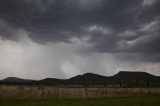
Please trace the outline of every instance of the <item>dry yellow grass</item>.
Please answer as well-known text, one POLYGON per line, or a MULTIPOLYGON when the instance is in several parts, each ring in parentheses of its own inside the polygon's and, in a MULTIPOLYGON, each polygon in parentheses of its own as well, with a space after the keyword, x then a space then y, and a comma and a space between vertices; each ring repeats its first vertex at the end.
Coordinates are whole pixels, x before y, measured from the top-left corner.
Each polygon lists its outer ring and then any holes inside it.
POLYGON ((0 86, 0 98, 1 100, 18 99, 53 99, 51 98, 61 99, 68 98, 66 99, 79 98, 100 98, 104 97, 121 96, 137 95, 154 94, 160 94, 160 88, 71 88, 59 87, 43 86, 39 87, 35 86, 0 86))

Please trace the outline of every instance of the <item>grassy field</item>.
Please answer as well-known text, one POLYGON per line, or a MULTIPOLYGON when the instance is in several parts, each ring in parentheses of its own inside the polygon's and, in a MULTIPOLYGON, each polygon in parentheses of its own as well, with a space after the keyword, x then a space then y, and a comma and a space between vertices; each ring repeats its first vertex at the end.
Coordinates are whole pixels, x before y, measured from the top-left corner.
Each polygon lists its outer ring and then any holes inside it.
POLYGON ((160 106, 160 88, 66 88, 61 88, 49 86, 0 86, 0 106, 160 106))
POLYGON ((160 88, 61 88, 46 86, 37 87, 35 86, 0 86, 0 100, 21 100, 42 100, 50 98, 51 99, 82 99, 101 98, 123 96, 128 96, 133 95, 131 96, 149 95, 153 95, 155 94, 160 95, 160 88))
POLYGON ((160 106, 160 96, 134 96, 132 97, 111 97, 100 99, 78 99, 58 100, 37 100, 33 101, 29 100, 12 100, 0 101, 0 106, 160 106))

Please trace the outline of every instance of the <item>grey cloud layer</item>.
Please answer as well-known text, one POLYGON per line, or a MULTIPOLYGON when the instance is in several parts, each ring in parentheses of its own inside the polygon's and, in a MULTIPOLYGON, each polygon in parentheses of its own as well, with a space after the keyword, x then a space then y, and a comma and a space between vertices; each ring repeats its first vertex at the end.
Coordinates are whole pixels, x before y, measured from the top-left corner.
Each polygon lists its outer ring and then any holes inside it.
POLYGON ((141 60, 146 61, 152 61, 156 62, 160 60, 160 0, 153 0, 152 2, 148 0, 0 0, 0 36, 4 39, 16 40, 18 38, 13 30, 22 29, 29 32, 29 37, 34 41, 40 43, 53 42, 67 42, 74 37, 81 38, 88 37, 88 42, 93 46, 87 49, 91 52, 109 53, 107 52, 114 53, 125 54, 132 57, 133 59, 141 57, 140 61, 141 60))

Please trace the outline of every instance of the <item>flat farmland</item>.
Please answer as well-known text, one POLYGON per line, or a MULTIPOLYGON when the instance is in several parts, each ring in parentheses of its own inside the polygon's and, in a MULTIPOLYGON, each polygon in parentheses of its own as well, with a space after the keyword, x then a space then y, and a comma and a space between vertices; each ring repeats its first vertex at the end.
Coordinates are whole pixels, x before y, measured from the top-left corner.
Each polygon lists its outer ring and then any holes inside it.
POLYGON ((155 96, 151 95, 153 96, 135 96, 119 97, 109 97, 105 98, 89 99, 71 99, 51 100, 6 100, 0 101, 0 106, 160 106, 160 96, 155 96))
POLYGON ((63 87, 44 86, 0 86, 0 100, 37 100, 56 99, 88 99, 99 98, 114 97, 118 97, 133 96, 152 95, 160 95, 160 88, 103 88, 105 87, 99 88, 81 88, 63 87))

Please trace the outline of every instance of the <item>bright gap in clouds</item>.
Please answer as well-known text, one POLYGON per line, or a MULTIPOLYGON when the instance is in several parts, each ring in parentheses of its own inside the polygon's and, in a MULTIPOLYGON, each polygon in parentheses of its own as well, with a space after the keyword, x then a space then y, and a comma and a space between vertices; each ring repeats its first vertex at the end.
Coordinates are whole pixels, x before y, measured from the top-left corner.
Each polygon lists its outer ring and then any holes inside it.
POLYGON ((143 3, 144 6, 150 6, 156 3, 158 0, 144 0, 143 3))

